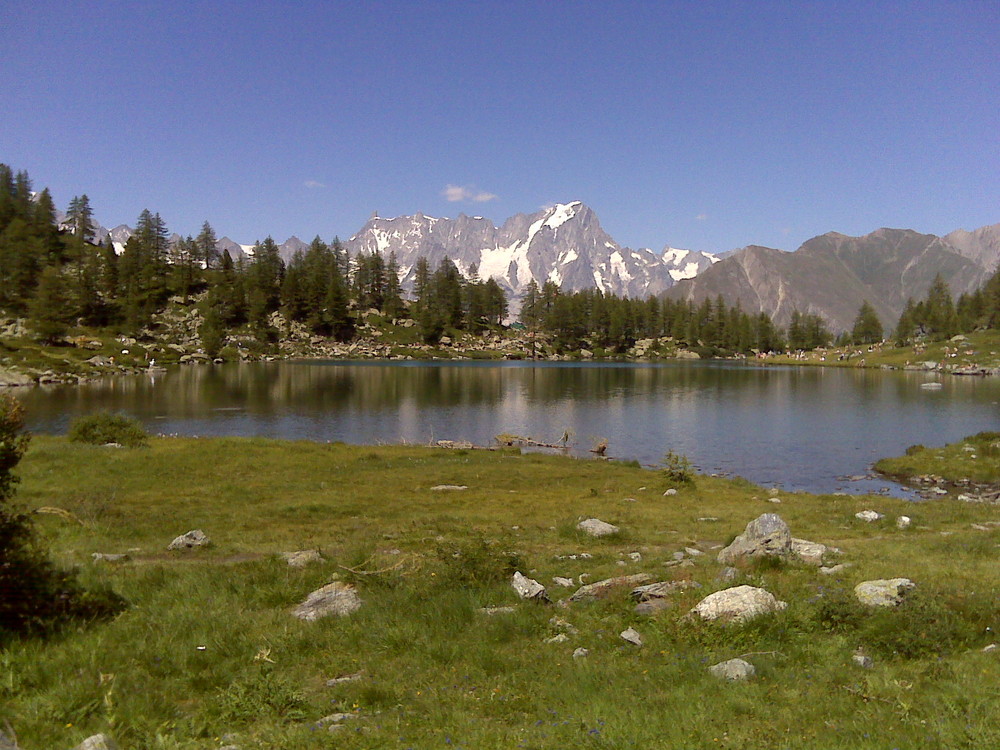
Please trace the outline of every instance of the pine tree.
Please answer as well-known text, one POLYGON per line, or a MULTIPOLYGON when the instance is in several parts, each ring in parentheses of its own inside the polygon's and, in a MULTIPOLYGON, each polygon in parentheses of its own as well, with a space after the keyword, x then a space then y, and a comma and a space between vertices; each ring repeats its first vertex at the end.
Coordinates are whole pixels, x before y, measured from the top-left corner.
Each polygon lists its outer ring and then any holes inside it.
POLYGON ((29 304, 28 313, 28 323, 42 341, 55 344, 66 332, 72 316, 72 309, 66 283, 59 268, 54 266, 49 266, 42 271, 35 293, 29 304))
POLYGON ((402 292, 400 284, 398 262, 395 252, 391 250, 385 269, 383 311, 387 317, 394 320, 403 317, 405 313, 405 307, 402 300, 402 292))
POLYGON ((205 270, 216 268, 221 260, 218 254, 216 233, 208 221, 206 220, 203 224, 201 231, 195 241, 197 248, 197 260, 204 264, 205 270))
POLYGON ((857 345, 880 343, 883 339, 883 327, 873 306, 866 299, 861 306, 852 328, 851 335, 852 342, 857 345))

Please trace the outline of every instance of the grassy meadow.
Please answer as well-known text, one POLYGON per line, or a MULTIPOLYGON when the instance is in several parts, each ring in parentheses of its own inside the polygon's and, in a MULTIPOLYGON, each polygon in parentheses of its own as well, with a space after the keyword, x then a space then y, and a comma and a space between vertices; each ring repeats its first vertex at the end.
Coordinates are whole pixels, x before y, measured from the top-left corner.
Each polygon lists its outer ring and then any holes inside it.
POLYGON ((699 477, 665 497, 670 482, 662 473, 620 463, 505 451, 355 446, 249 439, 154 438, 145 449, 97 447, 37 435, 18 469, 22 479, 16 501, 30 508, 60 508, 35 515, 39 537, 61 564, 78 566, 85 581, 109 584, 131 603, 115 620, 0 646, 0 705, 25 750, 71 747, 98 731, 110 734, 124 748, 500 748, 979 748, 1000 746, 1000 652, 982 652, 1000 627, 997 510, 947 499, 917 504, 889 498, 773 493, 744 481, 699 477), (829 577, 804 564, 748 566, 733 583, 718 582, 717 549, 763 512, 779 512, 795 536, 837 547, 848 567, 829 577), (553 601, 575 591, 554 585, 553 576, 594 580, 644 572, 655 580, 690 579, 702 586, 676 593, 674 606, 653 616, 636 615, 626 587, 607 599, 562 606, 519 602, 507 581, 514 566, 546 586, 553 601), (699 624, 682 616, 706 594, 741 582, 762 586, 790 604, 784 612, 739 625, 699 624), (303 623, 289 613, 309 592, 336 578, 355 584, 364 604, 351 616, 303 623), (913 605, 890 611, 864 612, 849 595, 859 581, 903 576, 918 583, 913 605), (747 683, 727 683, 708 674, 707 666, 742 654, 758 671, 747 683), (172 538, 197 527, 214 541, 207 549, 166 552, 172 538), (591 516, 619 525, 621 533, 598 541, 576 530, 577 521, 591 516), (289 568, 277 552, 318 549, 325 561, 302 569, 289 568), (131 554, 128 563, 94 562, 93 552, 131 554), (850 658, 860 645, 875 662, 865 670, 850 658), (873 525, 853 517, 869 507, 886 515, 873 525), (643 635, 641 648, 618 637, 630 625, 643 635), (318 721, 333 713, 351 714, 333 731, 318 721), (514 606, 513 613, 483 614, 486 606, 514 606), (467 485, 462 491, 434 491, 439 484, 467 485), (905 531, 894 524, 902 513, 913 519, 905 531), (351 674, 359 678, 330 685, 326 681, 351 674), (568 641, 545 643, 562 632, 568 641))

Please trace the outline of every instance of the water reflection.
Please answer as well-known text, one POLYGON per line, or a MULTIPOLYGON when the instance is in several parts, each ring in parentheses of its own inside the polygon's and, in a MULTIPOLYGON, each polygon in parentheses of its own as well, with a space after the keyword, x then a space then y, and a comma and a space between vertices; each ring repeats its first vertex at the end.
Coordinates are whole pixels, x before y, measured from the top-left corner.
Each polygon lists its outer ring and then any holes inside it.
POLYGON ((436 439, 466 439, 483 445, 502 431, 553 441, 568 429, 575 437, 576 450, 584 454, 598 438, 608 438, 612 454, 655 464, 668 448, 689 455, 703 470, 736 473, 762 483, 812 491, 869 490, 887 483, 844 485, 837 476, 864 473, 875 457, 896 454, 912 443, 938 444, 1000 424, 1000 384, 994 379, 948 377, 939 392, 919 389, 928 374, 812 368, 763 368, 711 362, 650 365, 547 363, 462 363, 288 362, 177 368, 161 374, 107 379, 79 387, 48 387, 22 392, 32 430, 63 432, 72 416, 107 409, 135 414, 155 432, 206 435, 259 435, 353 442, 425 442, 436 439))

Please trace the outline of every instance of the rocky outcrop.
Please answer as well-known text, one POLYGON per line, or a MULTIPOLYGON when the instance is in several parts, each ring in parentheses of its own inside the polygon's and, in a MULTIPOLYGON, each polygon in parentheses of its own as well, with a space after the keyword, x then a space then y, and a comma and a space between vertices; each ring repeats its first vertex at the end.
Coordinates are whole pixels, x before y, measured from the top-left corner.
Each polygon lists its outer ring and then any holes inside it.
POLYGON ((312 621, 331 616, 347 616, 361 607, 362 602, 353 586, 340 581, 335 581, 310 593, 307 598, 294 609, 292 613, 297 618, 308 621, 312 621))
POLYGON ((620 528, 614 525, 600 520, 596 518, 589 518, 577 524, 577 529, 584 532, 593 537, 602 537, 616 534, 620 532, 620 528))
POLYGON ((728 660, 718 663, 709 667, 709 672, 716 677, 732 681, 736 681, 748 679, 754 675, 756 670, 754 666, 745 660, 738 658, 728 660))
POLYGON ((902 603, 906 597, 917 585, 908 578, 895 578, 893 579, 881 579, 866 581, 858 584, 854 590, 856 598, 864 605, 882 607, 895 607, 902 603))
POLYGON ((511 582, 512 587, 521 599, 542 602, 546 602, 550 601, 547 595, 545 587, 535 580, 526 577, 517 570, 513 575, 511 582))
POLYGON ((731 565, 742 560, 766 557, 787 558, 792 552, 791 534, 788 526, 776 513, 766 513, 751 521, 740 535, 728 546, 719 553, 718 561, 724 565, 731 565))

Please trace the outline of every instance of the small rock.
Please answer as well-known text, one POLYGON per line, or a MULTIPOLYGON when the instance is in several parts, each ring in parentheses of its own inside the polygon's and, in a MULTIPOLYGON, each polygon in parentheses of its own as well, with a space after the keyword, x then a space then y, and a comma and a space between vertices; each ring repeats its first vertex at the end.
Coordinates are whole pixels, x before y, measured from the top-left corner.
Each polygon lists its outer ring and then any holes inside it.
POLYGON ((884 515, 874 510, 864 510, 855 514, 855 517, 860 520, 870 523, 880 520, 885 517, 884 515))
POLYGON ((834 575, 841 572, 850 566, 850 563, 842 563, 832 566, 823 566, 819 568, 819 572, 824 575, 834 575))
POLYGON ((825 545, 801 539, 792 538, 791 542, 792 554, 797 557, 806 564, 818 566, 822 565, 823 558, 829 549, 825 545))
POLYGON ((518 571, 514 573, 511 581, 511 585, 521 599, 545 602, 549 602, 545 587, 535 580, 526 577, 518 571))
POLYGON ((854 589, 856 598, 863 604, 870 606, 893 607, 900 605, 907 594, 917 586, 914 582, 906 578, 896 578, 894 579, 881 579, 866 581, 858 584, 854 589))
POLYGON ((281 557, 285 560, 289 567, 302 568, 312 563, 318 562, 322 562, 323 558, 317 550, 304 550, 300 551, 284 552, 280 553, 281 557))
POLYGON ((307 598, 294 609, 292 613, 295 617, 308 621, 313 621, 330 616, 346 616, 360 608, 362 602, 352 585, 339 581, 335 581, 310 593, 307 598))
POLYGON ((678 491, 674 488, 671 488, 666 490, 663 494, 663 496, 673 496, 677 495, 678 491))
POLYGON ((119 750, 117 743, 108 735, 101 733, 87 738, 72 750, 119 750))
POLYGON ((510 614, 515 612, 517 608, 510 606, 494 606, 490 607, 483 607, 478 610, 482 613, 489 616, 501 614, 510 614))
POLYGON ((774 497, 768 498, 768 502, 774 504, 781 504, 782 502, 780 498, 774 497))
POLYGON ((896 519, 896 524, 897 528, 903 530, 909 528, 912 522, 910 517, 904 515, 900 516, 896 519))
POLYGON ((203 531, 197 528, 175 538, 168 546, 167 550, 175 550, 196 548, 210 545, 211 541, 203 531))
POLYGON ((680 580, 676 581, 663 581, 639 586, 633 589, 630 593, 631 598, 637 601, 642 602, 654 599, 662 599, 676 592, 698 588, 702 587, 698 582, 687 580, 680 580))
POLYGON ((113 562, 125 562, 131 559, 129 555, 124 553, 120 554, 102 553, 96 552, 91 554, 94 561, 113 562))
POLYGON ((557 576, 552 579, 555 584, 562 587, 572 587, 575 585, 573 579, 557 576))
POLYGON ((716 582, 724 583, 734 581, 740 576, 739 569, 729 566, 723 568, 715 578, 716 582))
POLYGON ((347 720, 358 719, 359 715, 352 713, 336 713, 323 717, 315 722, 317 726, 323 726, 333 724, 339 724, 347 720))
POLYGON ((709 621, 717 620, 743 622, 761 615, 781 611, 787 607, 787 603, 776 599, 771 593, 763 589, 747 585, 743 585, 716 592, 705 597, 690 613, 709 621))
POLYGON ((571 635, 575 635, 579 632, 577 628, 565 619, 555 616, 548 621, 549 626, 554 629, 563 631, 571 635))
POLYGON ((569 640, 569 637, 564 633, 560 633, 551 637, 544 639, 543 643, 548 644, 556 644, 563 643, 569 640))
POLYGON ((874 665, 873 660, 868 656, 859 650, 852 655, 852 661, 858 666, 865 669, 872 669, 874 665))
POLYGON ((640 573, 632 575, 610 578, 582 586, 570 597, 570 601, 575 602, 590 599, 597 599, 604 598, 617 589, 628 586, 633 587, 648 582, 653 578, 648 574, 640 573))
POLYGON ((334 678, 327 680, 325 684, 328 687, 333 687, 338 685, 356 681, 362 679, 362 673, 360 672, 355 673, 334 678))
POLYGON ((700 556, 704 554, 701 550, 691 547, 685 547, 684 551, 689 555, 693 557, 700 556))
POLYGON ((602 537, 620 533, 620 527, 605 522, 595 518, 591 518, 580 522, 577 526, 578 529, 594 537, 602 537))
POLYGON ((962 502, 974 502, 978 499, 973 496, 964 493, 960 493, 957 497, 958 500, 962 502))
POLYGON ((572 657, 575 659, 577 659, 588 657, 590 652, 587 648, 579 647, 574 650, 572 657))
POLYGON ((998 649, 998 645, 996 643, 992 643, 982 648, 982 653, 990 653, 998 649))
POLYGON ((751 664, 743 659, 735 658, 715 664, 709 667, 709 672, 717 677, 733 681, 745 680, 751 677, 755 674, 755 667, 751 664))
POLYGON ((634 562, 641 562, 642 558, 641 553, 637 552, 629 552, 629 558, 634 562))
POLYGON ((671 554, 674 561, 680 561, 685 559, 685 552, 681 551, 677 551, 671 554))
POLYGON ((460 485, 453 485, 443 484, 441 485, 437 485, 430 488, 433 491, 460 491, 468 489, 468 486, 460 485))
POLYGON ((634 628, 630 627, 619 634, 621 639, 636 646, 643 646, 643 640, 640 634, 634 628))
POLYGON ((647 616, 652 616, 664 610, 674 607, 675 603, 665 598, 655 598, 639 602, 634 608, 634 613, 638 615, 647 616))

